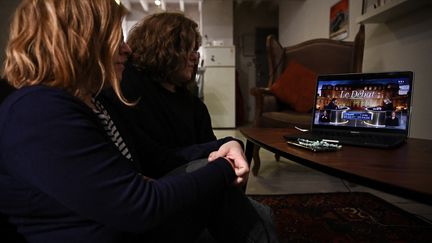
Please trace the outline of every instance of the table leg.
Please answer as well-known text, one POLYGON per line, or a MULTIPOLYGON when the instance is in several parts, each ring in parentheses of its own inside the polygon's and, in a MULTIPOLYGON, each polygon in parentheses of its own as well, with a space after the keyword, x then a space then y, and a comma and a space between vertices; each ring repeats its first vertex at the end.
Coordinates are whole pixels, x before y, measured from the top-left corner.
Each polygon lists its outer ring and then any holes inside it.
POLYGON ((257 176, 260 168, 260 159, 259 154, 260 146, 256 145, 254 145, 253 148, 253 161, 254 161, 252 169, 252 174, 255 176, 257 176))
POLYGON ((254 144, 248 140, 246 142, 245 154, 247 161, 249 163, 249 167, 251 165, 253 152, 254 146, 254 144))
POLYGON ((259 152, 260 146, 256 145, 250 141, 248 139, 246 143, 245 155, 248 163, 251 168, 252 173, 255 177, 257 175, 260 168, 260 163, 259 152), (254 162, 253 165, 254 166, 251 166, 252 162, 252 158, 254 162))

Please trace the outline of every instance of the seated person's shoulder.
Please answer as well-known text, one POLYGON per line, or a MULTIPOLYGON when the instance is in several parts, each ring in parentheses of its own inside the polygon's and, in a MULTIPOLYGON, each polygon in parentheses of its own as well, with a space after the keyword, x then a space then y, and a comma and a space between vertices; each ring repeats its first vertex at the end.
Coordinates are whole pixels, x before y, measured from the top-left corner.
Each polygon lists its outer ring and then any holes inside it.
POLYGON ((154 92, 154 86, 155 86, 150 77, 146 72, 141 70, 130 63, 128 63, 123 73, 123 76, 121 84, 121 88, 124 95, 127 99, 136 99, 140 98, 143 94, 147 93, 154 92))
POLYGON ((8 81, 4 79, 0 79, 0 105, 6 97, 13 93, 16 89, 7 82, 8 81))

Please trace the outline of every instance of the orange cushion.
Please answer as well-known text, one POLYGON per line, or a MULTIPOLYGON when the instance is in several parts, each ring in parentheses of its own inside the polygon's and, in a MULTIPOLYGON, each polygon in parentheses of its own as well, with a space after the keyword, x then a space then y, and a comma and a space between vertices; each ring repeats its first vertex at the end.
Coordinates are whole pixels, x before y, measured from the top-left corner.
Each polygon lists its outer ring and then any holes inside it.
POLYGON ((316 79, 316 73, 310 70, 299 63, 297 61, 291 60, 282 74, 277 80, 271 87, 271 90, 280 101, 290 105, 295 111, 300 112, 309 112, 312 108, 314 100, 315 89, 316 79))

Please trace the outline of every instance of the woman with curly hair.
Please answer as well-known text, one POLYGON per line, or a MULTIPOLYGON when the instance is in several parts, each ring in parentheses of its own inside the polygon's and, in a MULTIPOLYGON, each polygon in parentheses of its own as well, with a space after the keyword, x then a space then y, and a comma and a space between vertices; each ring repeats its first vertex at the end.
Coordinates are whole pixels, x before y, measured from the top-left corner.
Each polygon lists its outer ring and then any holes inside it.
MULTIPOLYGON (((195 83, 195 75, 199 59, 198 49, 201 43, 201 39, 198 29, 198 25, 192 20, 179 13, 164 12, 148 16, 136 24, 129 33, 127 41, 133 51, 125 70, 121 88, 127 98, 138 101, 136 106, 129 107, 117 102, 118 109, 122 111, 121 115, 132 130, 136 141, 145 144, 152 144, 137 152, 139 157, 153 158, 148 162, 142 165, 147 171, 151 171, 152 176, 159 177, 185 162, 175 158, 175 149, 217 140, 212 129, 210 115, 204 103, 188 89, 195 83)), ((196 159, 195 155, 187 159, 196 159)), ((110 98, 114 98, 113 91, 110 98)))

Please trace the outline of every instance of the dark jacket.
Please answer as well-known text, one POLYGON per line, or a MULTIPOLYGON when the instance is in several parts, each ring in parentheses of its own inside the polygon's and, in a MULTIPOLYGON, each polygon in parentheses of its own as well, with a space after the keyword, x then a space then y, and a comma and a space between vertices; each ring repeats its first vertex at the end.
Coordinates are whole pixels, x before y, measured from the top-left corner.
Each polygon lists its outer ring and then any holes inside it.
POLYGON ((15 88, 9 85, 6 80, 2 79, 0 79, 0 105, 3 101, 3 100, 15 90, 15 88))
POLYGON ((40 86, 35 86, 20 89, 8 97, 0 107, 0 212, 9 216, 11 222, 17 225, 19 231, 29 242, 132 242, 129 237, 145 242, 147 233, 158 227, 167 215, 173 215, 180 210, 194 209, 197 204, 205 204, 214 202, 226 188, 230 186, 235 177, 233 169, 225 159, 219 159, 194 172, 176 177, 166 177, 156 181, 144 179, 118 150, 106 134, 96 116, 84 103, 62 90, 40 86))
MULTIPOLYGON (((99 98, 103 104, 109 103, 109 112, 117 113, 120 120, 118 123, 126 124, 127 128, 131 131, 132 139, 139 149, 137 151, 137 155, 140 161, 144 161, 147 163, 142 166, 144 171, 150 172, 149 176, 159 177, 178 166, 191 160, 197 158, 188 158, 188 161, 183 161, 177 156, 175 151, 180 151, 184 154, 190 153, 186 148, 192 146, 196 148, 195 144, 203 144, 212 143, 217 140, 212 129, 210 116, 204 103, 197 97, 185 90, 179 90, 174 93, 170 92, 164 88, 156 81, 151 78, 145 71, 141 71, 129 64, 123 73, 122 90, 126 98, 130 101, 139 101, 135 106, 129 107, 120 102, 112 90, 104 91, 99 98)), ((206 157, 211 150, 203 152, 202 157, 206 157)))

